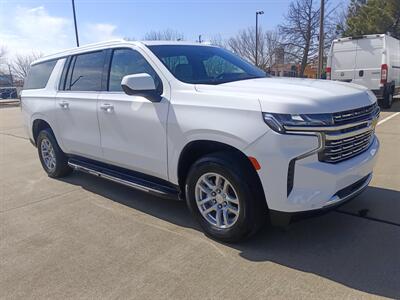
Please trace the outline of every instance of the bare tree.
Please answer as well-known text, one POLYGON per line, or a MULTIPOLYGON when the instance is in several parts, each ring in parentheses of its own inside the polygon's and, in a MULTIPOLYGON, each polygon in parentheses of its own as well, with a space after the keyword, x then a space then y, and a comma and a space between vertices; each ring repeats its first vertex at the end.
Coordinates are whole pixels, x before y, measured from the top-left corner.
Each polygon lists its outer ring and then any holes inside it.
POLYGON ((7 50, 5 46, 0 46, 0 74, 1 74, 5 73, 4 69, 4 65, 6 64, 5 58, 7 53, 7 50))
POLYGON ((268 63, 268 67, 272 67, 276 62, 276 57, 278 49, 279 50, 285 51, 285 48, 283 44, 282 45, 282 40, 281 36, 277 30, 270 30, 272 31, 268 31, 264 34, 265 44, 266 42, 265 53, 266 59, 268 63))
MULTIPOLYGON (((257 56, 258 67, 265 70, 272 66, 274 57, 276 50, 281 44, 280 37, 278 33, 274 31, 268 31, 264 32, 260 26, 259 28, 258 35, 259 39, 258 44, 258 58, 257 56)), ((250 62, 250 63, 255 64, 256 59, 256 53, 255 49, 256 45, 256 36, 254 27, 251 27, 244 30, 239 31, 237 35, 233 37, 228 40, 227 44, 231 50, 242 57, 250 62)))
POLYGON ((151 31, 145 34, 144 39, 145 40, 176 40, 174 41, 184 40, 184 34, 174 30, 170 29, 165 29, 167 30, 159 31, 151 31))
MULTIPOLYGON (((285 21, 283 25, 279 26, 280 31, 284 38, 284 43, 288 50, 290 48, 290 55, 296 58, 300 61, 300 76, 303 76, 306 67, 309 61, 309 59, 316 56, 318 52, 318 48, 320 13, 319 1, 315 0, 293 0, 289 6, 288 12, 285 17, 285 21)), ((335 25, 332 20, 331 16, 338 6, 331 9, 329 7, 329 1, 326 1, 328 9, 325 15, 324 28, 325 35, 324 40, 325 49, 328 47, 335 36, 335 25)))
POLYGON ((228 48, 227 41, 223 39, 222 35, 220 34, 218 34, 211 37, 210 40, 211 45, 214 45, 223 48, 228 48))
POLYGON ((35 60, 43 56, 41 53, 33 52, 30 54, 17 54, 11 66, 12 71, 17 78, 22 79, 26 78, 30 68, 30 64, 35 60))
POLYGON ((5 46, 0 46, 0 64, 2 64, 4 59, 5 59, 6 53, 7 55, 7 50, 5 46))
POLYGON ((304 76, 304 71, 310 57, 316 55, 318 51, 317 47, 319 19, 319 8, 315 8, 315 0, 294 0, 289 6, 288 14, 285 17, 285 23, 280 26, 280 32, 285 36, 285 45, 292 46, 292 54, 301 61, 300 72, 300 76, 304 76))

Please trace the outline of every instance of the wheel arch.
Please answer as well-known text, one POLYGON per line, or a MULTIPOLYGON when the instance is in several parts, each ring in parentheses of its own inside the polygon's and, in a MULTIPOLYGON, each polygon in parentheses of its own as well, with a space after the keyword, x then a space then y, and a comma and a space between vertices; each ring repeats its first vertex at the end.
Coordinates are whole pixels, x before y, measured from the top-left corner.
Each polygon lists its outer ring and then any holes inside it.
POLYGON ((182 192, 185 190, 185 185, 187 176, 191 166, 195 162, 200 158, 206 155, 219 152, 228 152, 234 154, 243 164, 250 172, 256 182, 255 184, 259 189, 259 191, 265 199, 265 196, 260 177, 249 158, 245 153, 238 149, 230 145, 221 142, 209 140, 194 140, 185 145, 183 149, 180 154, 178 162, 177 171, 178 184, 182 192))
POLYGON ((49 129, 53 131, 49 123, 46 121, 42 119, 38 118, 38 119, 33 120, 32 125, 32 136, 35 144, 36 146, 38 136, 40 132, 41 131, 45 129, 49 129))

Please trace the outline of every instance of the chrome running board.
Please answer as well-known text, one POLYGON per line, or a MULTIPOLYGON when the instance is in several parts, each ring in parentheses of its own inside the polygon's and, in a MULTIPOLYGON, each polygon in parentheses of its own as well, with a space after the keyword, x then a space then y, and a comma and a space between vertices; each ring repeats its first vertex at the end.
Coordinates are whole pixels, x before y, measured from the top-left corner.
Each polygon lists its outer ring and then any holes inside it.
POLYGON ((79 171, 99 177, 124 185, 135 189, 154 194, 164 198, 178 199, 179 192, 177 188, 170 186, 162 185, 162 184, 153 182, 148 179, 144 179, 134 175, 122 173, 120 170, 116 171, 106 167, 94 164, 95 163, 89 163, 75 159, 69 159, 68 165, 75 170, 79 171))

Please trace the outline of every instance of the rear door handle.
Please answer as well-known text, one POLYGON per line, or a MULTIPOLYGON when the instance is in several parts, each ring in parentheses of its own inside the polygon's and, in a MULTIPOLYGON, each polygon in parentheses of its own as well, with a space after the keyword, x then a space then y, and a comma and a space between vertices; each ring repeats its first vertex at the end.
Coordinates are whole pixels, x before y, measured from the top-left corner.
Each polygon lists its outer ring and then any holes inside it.
POLYGON ((114 108, 115 107, 111 104, 105 103, 106 104, 102 104, 100 105, 100 109, 101 109, 106 112, 109 113, 113 112, 114 108))
POLYGON ((63 101, 59 103, 59 106, 63 109, 68 109, 69 107, 69 103, 65 101, 63 101))

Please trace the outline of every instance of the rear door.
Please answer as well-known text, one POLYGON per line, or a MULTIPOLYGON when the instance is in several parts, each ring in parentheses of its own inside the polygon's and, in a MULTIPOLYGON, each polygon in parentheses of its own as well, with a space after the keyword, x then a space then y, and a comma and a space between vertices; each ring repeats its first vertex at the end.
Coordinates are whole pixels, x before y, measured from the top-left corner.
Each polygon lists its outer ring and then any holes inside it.
POLYGON ((65 151, 70 154, 84 156, 89 158, 98 159, 102 158, 102 151, 100 141, 100 134, 97 116, 97 99, 102 86, 102 76, 105 58, 105 51, 95 51, 97 52, 86 53, 73 56, 69 61, 69 69, 64 75, 65 79, 56 96, 56 113, 59 131, 65 151))
POLYGON ((356 63, 353 82, 364 86, 370 89, 379 89, 380 84, 381 72, 381 68, 383 52, 383 37, 375 37, 373 38, 365 38, 356 40, 357 42, 356 59, 356 63))
POLYGON ((344 41, 336 41, 333 46, 332 54, 331 71, 331 79, 340 81, 351 82, 354 78, 354 71, 356 67, 356 60, 357 40, 346 40, 344 41))

